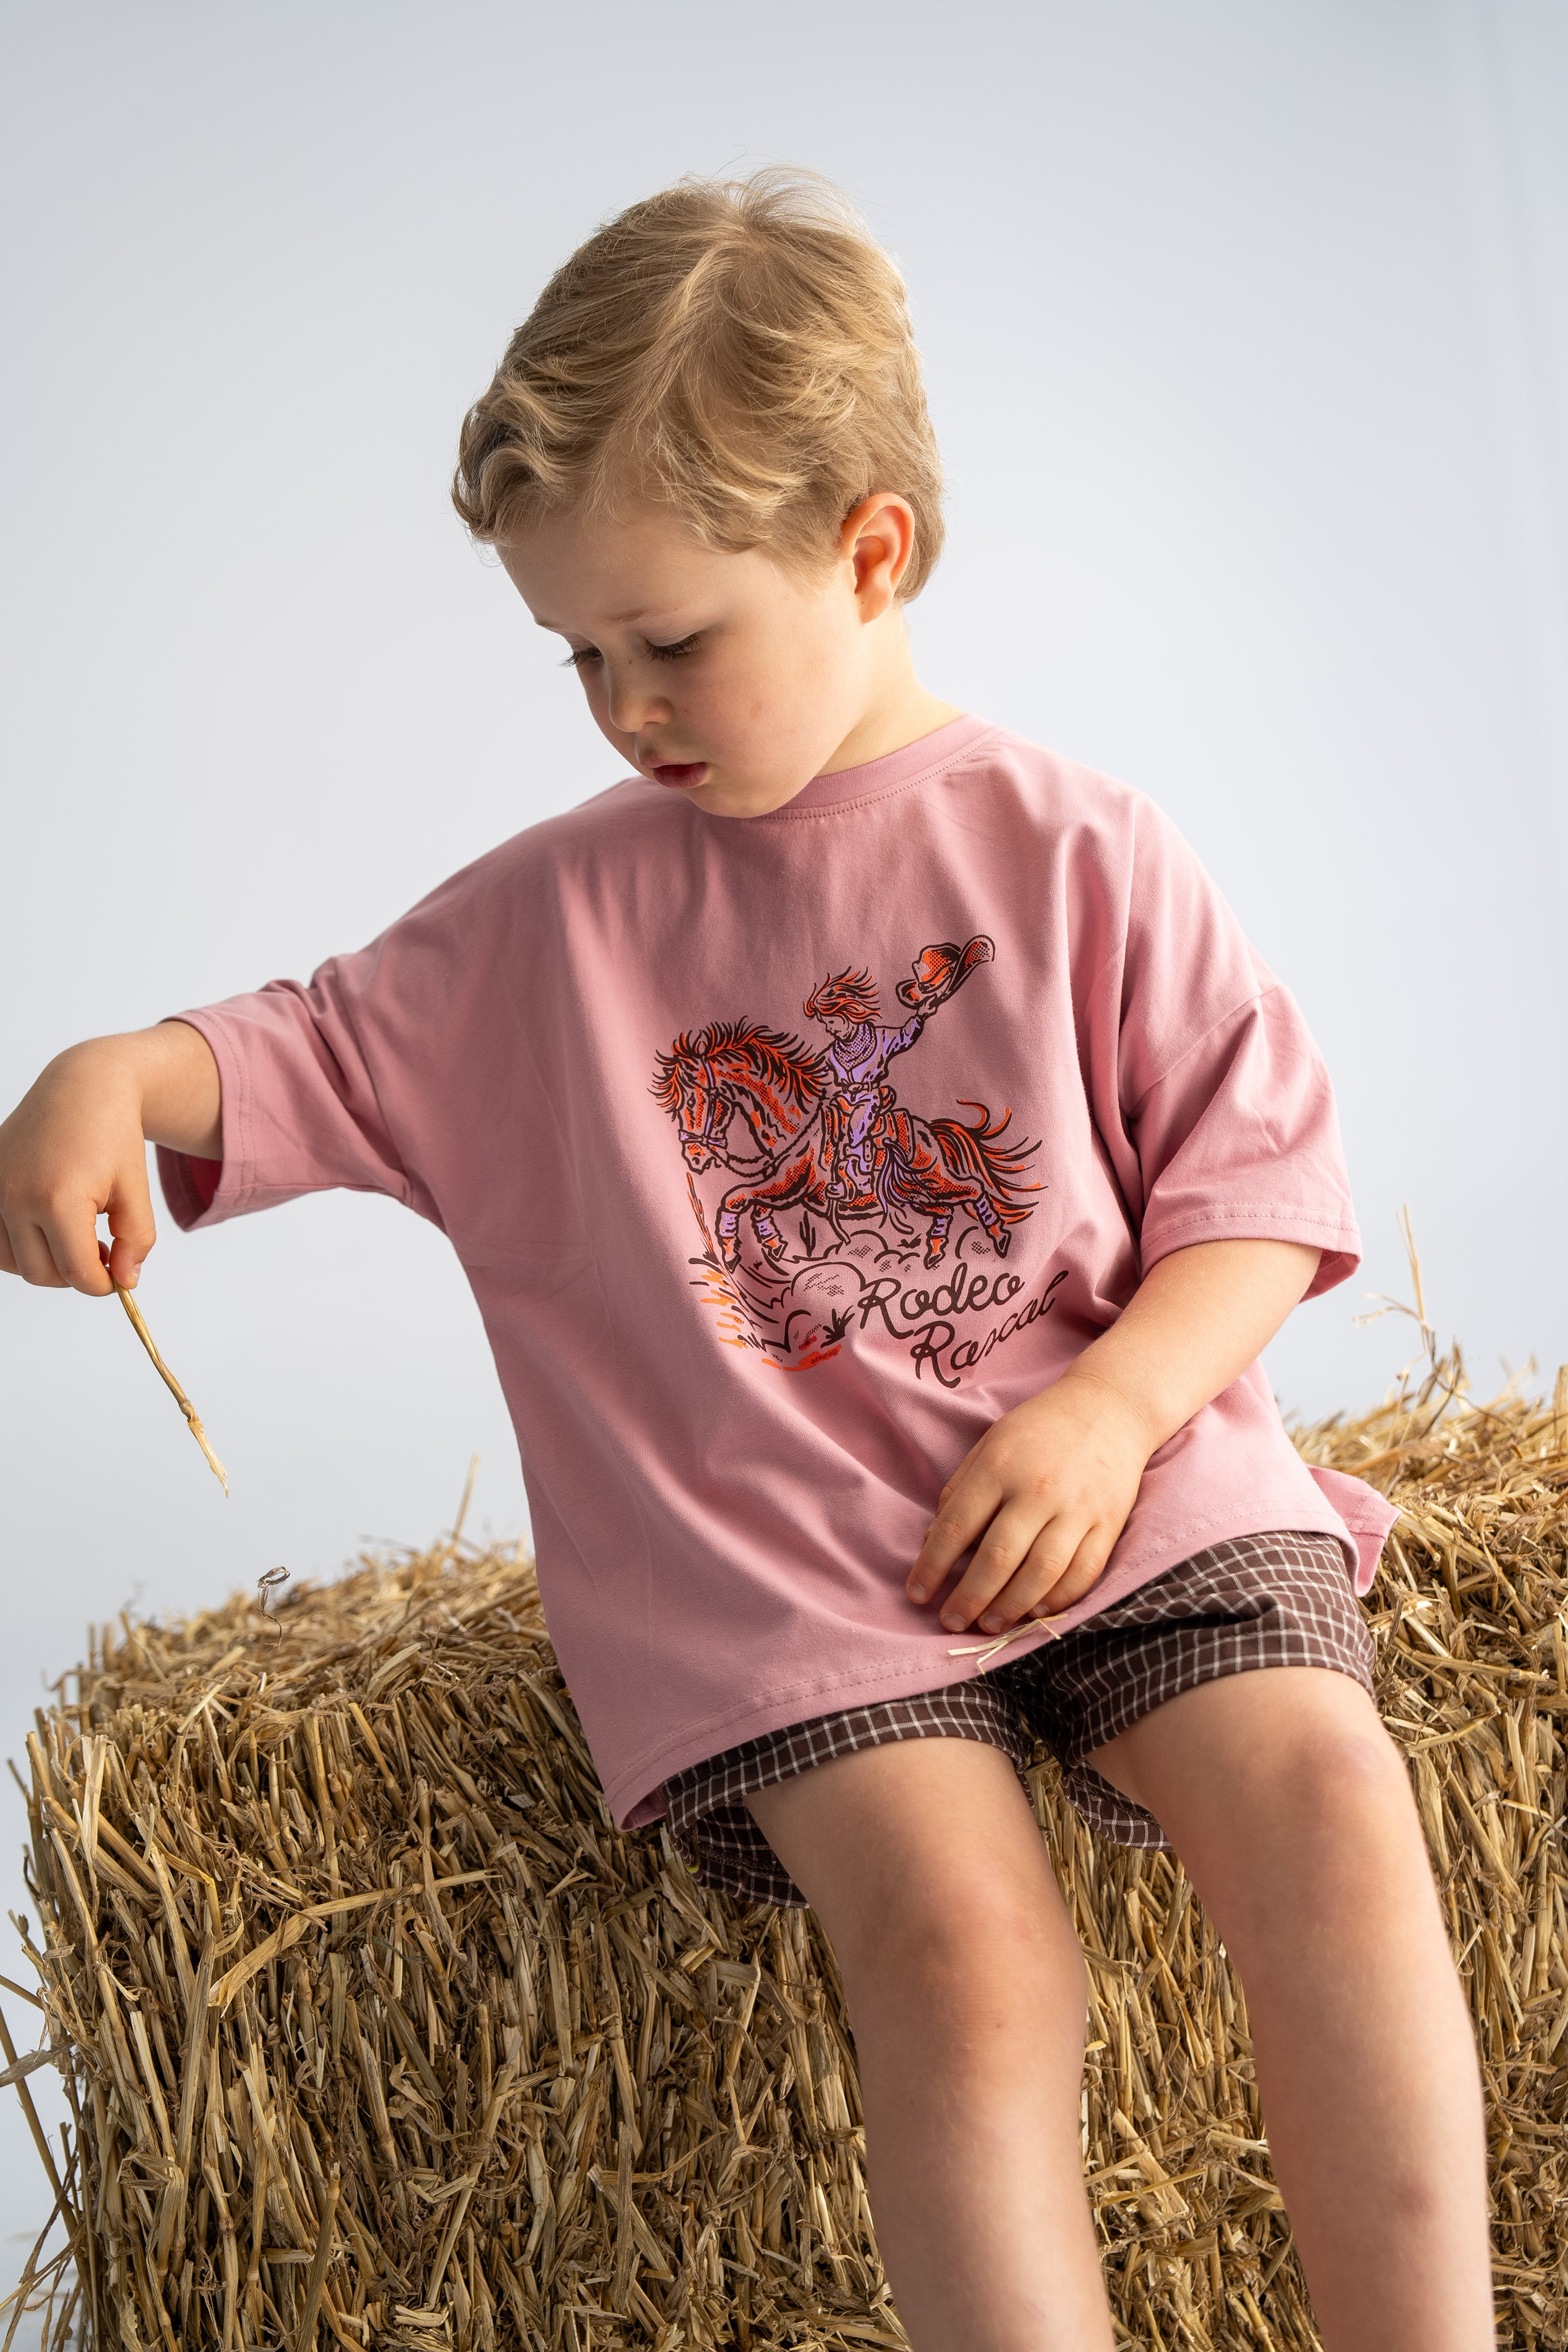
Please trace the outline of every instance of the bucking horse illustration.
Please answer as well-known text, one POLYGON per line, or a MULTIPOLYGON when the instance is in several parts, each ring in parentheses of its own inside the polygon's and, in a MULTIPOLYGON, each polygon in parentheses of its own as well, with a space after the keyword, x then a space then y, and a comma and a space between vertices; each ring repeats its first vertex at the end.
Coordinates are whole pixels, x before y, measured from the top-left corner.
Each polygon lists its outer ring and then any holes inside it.
POLYGON ((731 1269, 741 1261, 742 1223, 748 1219, 765 1260, 778 1268, 786 1247, 774 1213, 798 1203, 817 1213, 844 1242, 848 1224, 888 1222, 902 1235, 913 1234, 912 1218, 926 1219, 924 1265, 933 1268, 944 1255, 954 1214, 963 1210, 984 1229, 999 1256, 1007 1254, 1011 1227, 1032 1213, 1017 1195, 1040 1189, 1023 1176, 1036 1144, 1003 1142, 1011 1110, 994 1121, 985 1104, 959 1098, 976 1119, 922 1118, 900 1103, 886 1074, 892 1058, 912 1046, 931 1015, 994 952, 991 940, 978 936, 962 949, 945 942, 923 948, 897 992, 910 1016, 897 1027, 881 1024, 876 985, 865 970, 847 970, 818 983, 802 1008, 829 1034, 825 1050, 751 1022, 717 1023, 677 1037, 669 1052, 657 1055, 652 1093, 676 1120, 687 1169, 695 1174, 721 1164, 741 1179, 725 1192, 714 1223, 721 1255, 731 1269), (751 1148, 734 1138, 737 1119, 751 1148))

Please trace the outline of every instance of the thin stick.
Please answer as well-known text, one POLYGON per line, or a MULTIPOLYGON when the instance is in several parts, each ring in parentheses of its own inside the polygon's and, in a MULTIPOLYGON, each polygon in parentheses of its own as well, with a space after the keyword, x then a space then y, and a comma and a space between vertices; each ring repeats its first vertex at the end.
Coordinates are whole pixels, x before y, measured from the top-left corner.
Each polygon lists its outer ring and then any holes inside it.
POLYGON ((307 2291, 306 2303, 297 2338, 298 2352, 311 2352, 316 2341, 318 2319, 327 2272, 333 2250, 334 2222, 341 2189, 339 2166, 333 2163, 326 2186, 326 2195, 307 2291))
POLYGON ((454 1551, 460 1541, 463 1528, 475 1485, 480 1457, 476 1454, 471 1458, 461 1502, 452 1533, 451 1545, 454 1551))
POLYGON ((226 1471, 211 1446, 201 1421, 181 1385, 163 1362, 138 1307, 129 1291, 116 1283, 116 1292, 133 1328, 155 1368, 174 1398, 185 1418, 191 1433, 223 1486, 226 1497, 229 1492, 226 1471))
POLYGON ((449 1538, 438 1548, 443 1559, 455 1557, 461 1541, 463 1528, 474 1489, 480 1457, 476 1454, 471 1457, 465 1486, 456 1521, 449 1538))
POLYGON ((35 2052, 9 2065, 0 2074, 0 2087, 8 2086, 47 2064, 58 2063, 55 2050, 47 2049, 35 2052))
MULTIPOLYGON (((55 2167, 50 2148, 21 2073, 17 2072, 10 2077, 16 2083, 33 2137, 58 2200, 63 2195, 60 2179, 55 2167)), ((10 2068, 18 2066, 17 2053, 4 2016, 0 2012, 0 2043, 10 2068)))

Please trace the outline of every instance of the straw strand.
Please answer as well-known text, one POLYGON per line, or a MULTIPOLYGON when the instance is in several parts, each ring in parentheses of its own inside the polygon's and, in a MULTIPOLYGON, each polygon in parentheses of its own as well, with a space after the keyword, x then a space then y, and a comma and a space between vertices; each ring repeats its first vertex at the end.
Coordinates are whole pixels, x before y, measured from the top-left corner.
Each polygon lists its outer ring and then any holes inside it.
POLYGON ((208 1441, 204 1426, 184 1389, 163 1360, 141 1312, 129 1290, 116 1282, 114 1289, 132 1325, 153 1365, 178 1404, 195 1440, 227 1497, 229 1491, 226 1471, 208 1441))

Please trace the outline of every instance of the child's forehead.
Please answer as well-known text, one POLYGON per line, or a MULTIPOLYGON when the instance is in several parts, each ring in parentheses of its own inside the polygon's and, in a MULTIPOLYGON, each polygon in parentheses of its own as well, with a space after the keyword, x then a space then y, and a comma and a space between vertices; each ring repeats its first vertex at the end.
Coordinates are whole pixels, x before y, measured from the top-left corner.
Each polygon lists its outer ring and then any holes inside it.
POLYGON ((668 510, 642 508, 610 515, 570 511, 546 516, 509 535, 497 548, 503 565, 542 626, 558 628, 627 626, 673 614, 721 584, 733 584, 734 570, 747 560, 712 548, 668 510))

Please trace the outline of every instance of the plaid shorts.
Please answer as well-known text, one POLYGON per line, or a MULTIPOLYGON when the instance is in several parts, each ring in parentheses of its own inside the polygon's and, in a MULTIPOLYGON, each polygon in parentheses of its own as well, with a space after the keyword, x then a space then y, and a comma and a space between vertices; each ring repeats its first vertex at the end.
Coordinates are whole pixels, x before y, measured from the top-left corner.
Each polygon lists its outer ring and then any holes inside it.
POLYGON ((962 1738, 994 1745, 1007 1754, 1022 1779, 1043 1742, 1061 1761, 1063 1791, 1094 1830, 1115 1843, 1168 1850, 1159 1822, 1087 1764, 1087 1756, 1163 1703, 1206 1682, 1253 1669, 1307 1664, 1348 1674, 1372 1693, 1374 1652, 1338 1540, 1321 1533, 1282 1531, 1237 1538, 1204 1549, 1058 1639, 988 1672, 933 1691, 819 1717, 752 1739, 677 1774, 663 1783, 670 1836, 705 1885, 745 1901, 800 1906, 805 1901, 743 1801, 747 1795, 829 1759, 887 1742, 930 1737, 962 1738))

